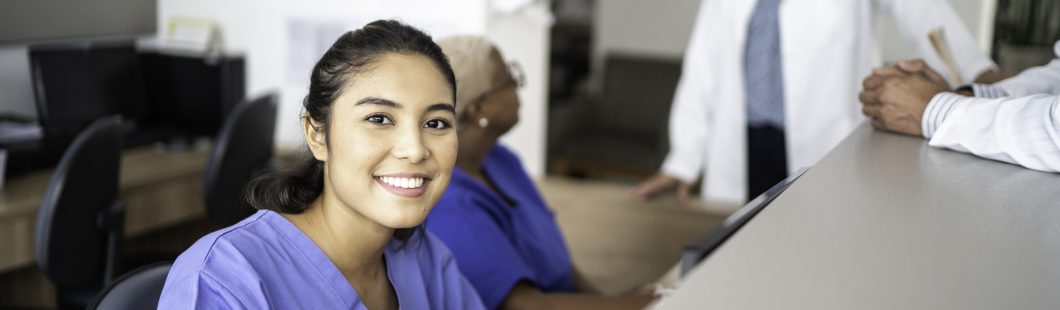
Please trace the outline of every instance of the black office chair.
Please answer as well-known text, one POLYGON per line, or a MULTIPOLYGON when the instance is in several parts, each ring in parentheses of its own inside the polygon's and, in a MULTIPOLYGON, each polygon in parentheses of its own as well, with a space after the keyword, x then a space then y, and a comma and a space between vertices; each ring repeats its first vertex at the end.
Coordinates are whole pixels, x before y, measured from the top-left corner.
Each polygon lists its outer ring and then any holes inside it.
POLYGON ((100 289, 118 273, 122 251, 124 216, 124 206, 117 198, 122 142, 121 119, 115 116, 97 120, 79 134, 63 155, 46 189, 38 215, 35 234, 36 258, 41 271, 56 285, 58 308, 73 308, 84 309, 100 289))
POLYGON ((101 292, 88 309, 104 309, 123 310, 156 309, 163 288, 169 271, 172 266, 172 262, 161 262, 141 267, 126 274, 116 280, 101 292))
POLYGON ((225 121, 216 139, 206 167, 204 183, 205 204, 208 216, 214 223, 226 226, 236 223, 254 212, 253 208, 247 204, 243 198, 243 192, 247 183, 270 167, 273 152, 275 124, 277 109, 277 96, 272 93, 250 101, 242 102, 234 108, 225 121))

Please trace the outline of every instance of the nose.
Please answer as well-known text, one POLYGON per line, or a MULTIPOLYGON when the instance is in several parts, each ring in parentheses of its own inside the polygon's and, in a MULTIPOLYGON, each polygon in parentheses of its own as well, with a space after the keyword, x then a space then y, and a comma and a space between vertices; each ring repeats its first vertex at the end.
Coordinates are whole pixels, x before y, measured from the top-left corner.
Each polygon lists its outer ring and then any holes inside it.
POLYGON ((414 164, 418 164, 431 156, 429 151, 423 142, 422 133, 418 126, 414 128, 402 130, 395 139, 395 143, 392 149, 392 155, 398 159, 405 159, 414 164))

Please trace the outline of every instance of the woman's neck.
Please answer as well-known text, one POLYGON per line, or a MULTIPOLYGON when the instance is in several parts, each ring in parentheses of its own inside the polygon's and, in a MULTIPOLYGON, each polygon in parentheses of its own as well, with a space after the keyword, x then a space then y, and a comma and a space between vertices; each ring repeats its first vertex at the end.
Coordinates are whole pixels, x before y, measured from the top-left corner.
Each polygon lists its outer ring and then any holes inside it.
POLYGON ((393 234, 394 229, 383 226, 367 218, 352 208, 345 205, 326 189, 305 212, 295 215, 285 215, 297 226, 316 244, 344 275, 349 281, 369 281, 380 276, 386 276, 383 253, 393 234))
POLYGON ((495 145, 499 137, 498 135, 488 133, 487 131, 480 128, 469 128, 460 132, 459 137, 458 154, 456 166, 465 172, 474 176, 481 173, 481 168, 489 152, 495 145))
POLYGON ((326 187, 324 191, 303 214, 284 215, 297 226, 319 247, 337 268, 356 293, 363 304, 371 309, 398 309, 398 302, 395 287, 391 284, 383 254, 392 237, 394 229, 382 225, 369 219, 351 207, 344 204, 326 187))

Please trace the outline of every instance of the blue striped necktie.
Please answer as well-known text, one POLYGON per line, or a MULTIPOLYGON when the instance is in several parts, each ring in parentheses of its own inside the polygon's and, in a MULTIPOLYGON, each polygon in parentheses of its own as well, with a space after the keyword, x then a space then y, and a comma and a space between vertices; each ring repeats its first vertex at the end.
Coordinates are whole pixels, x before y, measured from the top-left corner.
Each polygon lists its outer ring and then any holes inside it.
POLYGON ((755 127, 767 125, 784 130, 784 96, 778 16, 779 0, 758 0, 748 26, 744 64, 745 73, 744 78, 747 103, 747 117, 748 125, 755 127))

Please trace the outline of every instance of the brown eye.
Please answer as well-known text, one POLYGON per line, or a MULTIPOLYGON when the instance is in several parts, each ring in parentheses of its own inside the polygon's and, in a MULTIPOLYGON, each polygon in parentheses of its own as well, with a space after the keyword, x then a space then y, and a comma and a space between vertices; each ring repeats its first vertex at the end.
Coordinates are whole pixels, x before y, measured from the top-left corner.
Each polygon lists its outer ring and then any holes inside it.
POLYGON ((448 121, 440 119, 432 119, 424 123, 424 127, 426 128, 437 129, 444 129, 451 128, 451 124, 448 121))
POLYGON ((367 117, 366 116, 365 120, 371 123, 376 124, 393 124, 392 120, 388 117, 384 115, 371 115, 367 117))

